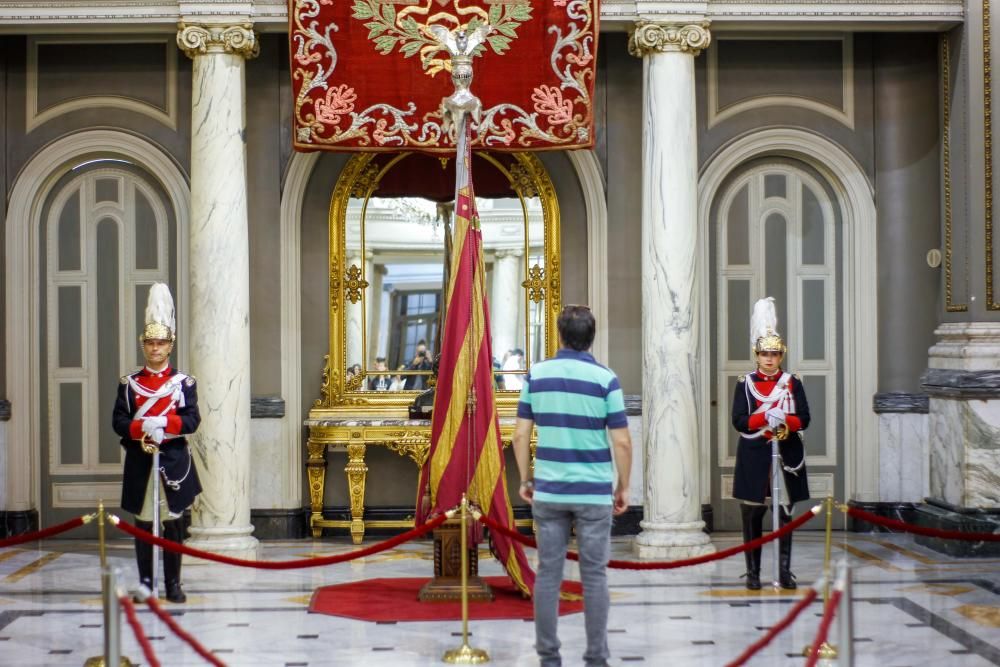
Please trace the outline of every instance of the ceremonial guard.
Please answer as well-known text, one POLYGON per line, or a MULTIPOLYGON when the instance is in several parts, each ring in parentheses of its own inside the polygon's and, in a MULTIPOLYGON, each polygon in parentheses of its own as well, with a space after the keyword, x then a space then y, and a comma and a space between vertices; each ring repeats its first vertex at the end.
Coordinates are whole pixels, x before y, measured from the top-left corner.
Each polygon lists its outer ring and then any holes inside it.
MULTIPOLYGON (((194 462, 185 436, 195 432, 200 422, 195 379, 169 366, 169 359, 175 339, 175 322, 173 301, 167 286, 157 282, 150 289, 145 316, 145 328, 140 338, 146 363, 145 367, 121 379, 113 415, 113 427, 120 436, 125 455, 121 508, 136 515, 136 526, 152 533, 154 516, 153 483, 160 484, 160 517, 165 538, 178 543, 183 543, 183 512, 191 506, 201 488, 194 462), (150 475, 156 450, 159 449, 159 469, 157 475, 150 475)), ((162 558, 167 600, 180 603, 187 601, 181 585, 181 554, 164 550, 162 558)), ((152 589, 153 569, 153 546, 136 538, 135 546, 140 582, 152 589)))
MULTIPOLYGON (((769 297, 755 303, 751 321, 751 343, 757 366, 755 372, 739 378, 734 394, 732 410, 732 424, 739 433, 734 479, 733 495, 740 503, 744 544, 762 536, 764 517, 770 505, 771 487, 772 439, 778 439, 783 477, 780 520, 782 526, 790 521, 793 504, 809 498, 804 448, 800 433, 809 426, 810 414, 804 388, 799 378, 781 368, 787 347, 778 333, 773 298, 769 297)), ((790 533, 779 540, 779 582, 782 589, 796 589, 795 578, 790 569, 792 537, 790 533)), ((746 589, 760 590, 761 547, 745 552, 746 568, 746 589)))

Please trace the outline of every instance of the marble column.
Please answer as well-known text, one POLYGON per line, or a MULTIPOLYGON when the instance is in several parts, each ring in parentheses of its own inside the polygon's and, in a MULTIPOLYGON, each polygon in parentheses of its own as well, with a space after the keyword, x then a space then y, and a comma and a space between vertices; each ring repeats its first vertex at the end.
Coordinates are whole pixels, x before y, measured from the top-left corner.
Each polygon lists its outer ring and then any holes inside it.
POLYGON ((490 302, 490 312, 492 331, 494 356, 501 362, 506 351, 524 345, 519 343, 518 328, 520 310, 523 306, 525 291, 519 278, 523 253, 519 249, 496 250, 492 280, 492 292, 490 302))
POLYGON ((190 273, 190 372, 197 377, 202 420, 193 447, 203 491, 193 507, 189 545, 200 549, 246 558, 256 558, 258 544, 250 520, 250 350, 249 327, 249 246, 245 133, 245 59, 257 55, 257 38, 249 25, 180 25, 177 39, 179 47, 193 60, 192 94, 190 273))
POLYGON ((694 57, 711 42, 707 24, 672 25, 640 22, 629 36, 629 53, 643 59, 642 252, 643 430, 644 466, 644 519, 633 549, 640 558, 676 559, 714 551, 701 519, 699 428, 696 405, 698 368, 698 317, 701 286, 697 282, 697 166, 694 57))

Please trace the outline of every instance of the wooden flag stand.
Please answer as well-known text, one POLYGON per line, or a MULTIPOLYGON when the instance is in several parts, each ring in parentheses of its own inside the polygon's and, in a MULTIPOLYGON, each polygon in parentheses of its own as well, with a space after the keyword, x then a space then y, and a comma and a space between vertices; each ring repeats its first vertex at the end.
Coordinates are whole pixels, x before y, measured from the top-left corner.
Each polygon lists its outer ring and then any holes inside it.
MULTIPOLYGON (((438 601, 460 601, 462 591, 462 529, 460 516, 447 521, 434 531, 434 578, 421 588, 418 598, 421 602, 438 601)), ((478 546, 469 544, 466 550, 468 569, 468 600, 493 602, 494 596, 492 589, 478 574, 478 546)))

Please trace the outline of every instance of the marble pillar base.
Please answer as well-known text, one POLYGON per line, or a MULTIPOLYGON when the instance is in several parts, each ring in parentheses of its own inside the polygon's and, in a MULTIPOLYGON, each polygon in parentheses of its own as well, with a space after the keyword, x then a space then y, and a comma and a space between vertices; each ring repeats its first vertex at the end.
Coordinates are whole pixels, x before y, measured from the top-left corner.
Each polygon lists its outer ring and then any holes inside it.
POLYGON ((679 523, 644 521, 639 523, 642 531, 633 541, 633 553, 642 560, 675 560, 715 553, 716 549, 709 536, 704 531, 705 525, 704 521, 698 521, 679 523))
POLYGON ((930 441, 928 437, 928 414, 880 413, 878 417, 879 441, 879 502, 891 503, 920 502, 929 494, 929 459, 930 441))
MULTIPOLYGON (((259 541, 252 536, 253 526, 247 526, 246 528, 234 527, 209 528, 190 526, 189 531, 190 537, 184 544, 192 548, 234 558, 257 560, 259 555, 259 541)), ((189 563, 206 562, 201 559, 187 557, 184 562, 189 563)))

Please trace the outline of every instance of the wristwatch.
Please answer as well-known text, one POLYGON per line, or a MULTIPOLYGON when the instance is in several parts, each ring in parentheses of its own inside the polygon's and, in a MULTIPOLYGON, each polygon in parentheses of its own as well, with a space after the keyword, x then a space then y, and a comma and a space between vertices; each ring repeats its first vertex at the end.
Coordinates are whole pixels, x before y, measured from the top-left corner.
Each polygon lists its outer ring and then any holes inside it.
POLYGON ((535 484, 533 480, 532 479, 528 479, 521 482, 520 486, 524 488, 534 488, 535 484))

